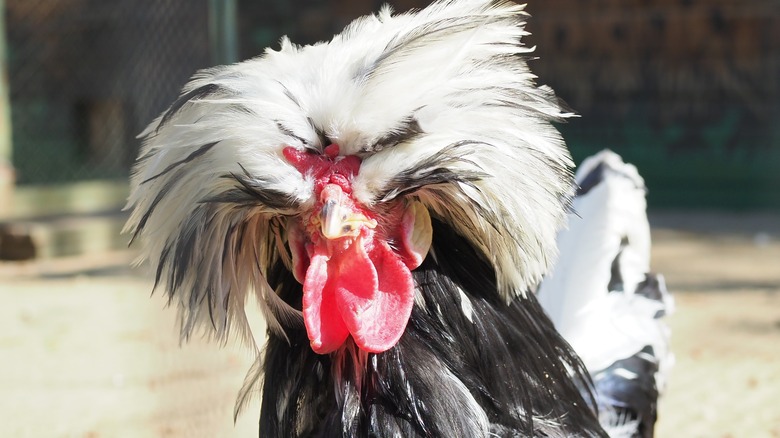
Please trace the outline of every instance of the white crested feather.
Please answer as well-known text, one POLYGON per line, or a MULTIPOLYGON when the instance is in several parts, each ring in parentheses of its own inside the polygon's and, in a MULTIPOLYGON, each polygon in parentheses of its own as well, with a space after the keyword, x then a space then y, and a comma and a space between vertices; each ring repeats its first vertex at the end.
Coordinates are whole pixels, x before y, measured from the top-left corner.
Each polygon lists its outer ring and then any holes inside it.
POLYGON ((353 184, 355 198, 369 207, 400 194, 399 178, 420 178, 427 168, 415 173, 415 167, 429 160, 436 171, 446 171, 461 178, 426 185, 407 195, 417 197, 436 215, 469 239, 493 263, 502 293, 507 300, 537 283, 555 257, 555 235, 565 216, 565 205, 571 186, 571 159, 551 121, 566 117, 550 88, 537 86, 522 56, 532 51, 519 42, 524 33, 524 7, 505 1, 477 0, 472 1, 440 1, 415 14, 391 15, 389 10, 357 20, 330 42, 299 48, 283 38, 281 49, 242 63, 200 71, 183 89, 181 98, 143 132, 144 145, 132 179, 127 207, 133 211, 125 229, 138 235, 143 242, 143 258, 160 267, 162 285, 182 310, 182 333, 185 339, 197 324, 213 327, 217 337, 224 338, 232 321, 245 333, 242 315, 247 293, 256 289, 272 331, 300 319, 300 315, 280 301, 265 283, 270 267, 284 255, 283 216, 291 216, 312 205, 313 182, 296 171, 282 156, 284 146, 320 150, 331 141, 340 145, 341 155, 358 154, 364 162, 353 184), (242 188, 235 176, 243 177, 275 197, 276 203, 234 199, 242 188), (398 141, 382 141, 400 134, 398 141))

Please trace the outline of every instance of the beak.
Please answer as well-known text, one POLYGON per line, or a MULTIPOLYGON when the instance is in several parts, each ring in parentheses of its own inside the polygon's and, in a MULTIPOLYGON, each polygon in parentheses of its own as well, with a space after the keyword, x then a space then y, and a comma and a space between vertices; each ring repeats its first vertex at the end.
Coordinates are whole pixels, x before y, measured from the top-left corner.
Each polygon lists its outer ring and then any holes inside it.
POLYGON ((348 236, 354 237, 359 235, 362 228, 365 227, 371 229, 375 228, 377 224, 376 220, 368 218, 363 214, 354 210, 354 202, 342 190, 338 185, 330 184, 324 188, 321 197, 323 205, 319 215, 322 235, 330 240, 348 236))

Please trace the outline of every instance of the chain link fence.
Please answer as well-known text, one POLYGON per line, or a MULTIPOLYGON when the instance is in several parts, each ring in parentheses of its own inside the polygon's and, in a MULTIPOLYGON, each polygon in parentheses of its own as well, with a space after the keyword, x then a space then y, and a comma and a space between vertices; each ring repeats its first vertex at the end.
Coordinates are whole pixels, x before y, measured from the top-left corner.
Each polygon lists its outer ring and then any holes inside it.
POLYGON ((209 65, 208 5, 206 0, 6 0, 7 45, 13 137, 13 160, 19 184, 51 184, 93 179, 122 179, 127 177, 139 143, 135 135, 174 99, 184 82, 198 69, 209 65))
MULTIPOLYGON (((577 161, 602 148, 612 148, 640 166, 649 183, 651 205, 670 207, 780 208, 778 165, 780 161, 780 13, 776 0, 729 1, 725 0, 658 0, 646 1, 604 0, 595 4, 579 0, 529 1, 528 45, 538 45, 540 58, 530 64, 542 82, 548 84, 583 117, 560 127, 577 161)), ((18 184, 53 184, 95 179, 125 180, 139 146, 135 135, 175 98, 180 88, 196 70, 224 60, 212 34, 214 4, 230 1, 237 7, 234 50, 241 60, 261 54, 265 47, 278 47, 279 36, 286 34, 296 43, 305 44, 327 39, 355 17, 377 10, 384 0, 5 0, 13 137, 13 158, 18 184)), ((397 11, 426 6, 427 0, 390 0, 397 11)))
POLYGON ((539 60, 532 63, 532 69, 582 116, 560 127, 577 161, 605 147, 617 151, 627 160, 637 164, 649 187, 648 200, 652 206, 683 208, 780 208, 780 124, 780 6, 778 0, 753 0, 737 2, 726 0, 652 0, 648 1, 602 0, 597 3, 573 0, 529 1, 529 44, 538 45, 539 60))

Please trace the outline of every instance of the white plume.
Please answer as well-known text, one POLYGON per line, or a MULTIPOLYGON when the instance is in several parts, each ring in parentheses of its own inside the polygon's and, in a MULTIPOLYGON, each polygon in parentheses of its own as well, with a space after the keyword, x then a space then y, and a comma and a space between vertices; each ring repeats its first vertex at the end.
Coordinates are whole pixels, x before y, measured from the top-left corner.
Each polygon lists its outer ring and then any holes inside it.
POLYGON ((320 151, 330 143, 338 143, 342 155, 358 154, 364 162, 353 184, 356 199, 370 207, 400 196, 417 197, 436 216, 464 235, 491 260, 506 300, 537 283, 555 257, 555 235, 564 218, 571 181, 571 159, 551 121, 571 116, 560 108, 551 89, 536 84, 523 59, 532 50, 521 44, 526 15, 522 6, 508 1, 477 0, 469 1, 440 1, 417 13, 394 15, 386 8, 377 15, 358 19, 331 41, 301 48, 283 38, 280 49, 242 63, 199 71, 184 88, 179 99, 143 132, 144 144, 134 173, 127 207, 133 211, 125 229, 143 240, 143 258, 157 266, 158 280, 182 311, 182 334, 185 339, 199 323, 223 339, 233 321, 245 333, 242 312, 247 292, 256 291, 272 329, 301 320, 299 314, 277 298, 265 281, 277 260, 288 260, 285 237, 286 217, 297 215, 312 204, 312 181, 298 173, 282 156, 284 146, 320 151))

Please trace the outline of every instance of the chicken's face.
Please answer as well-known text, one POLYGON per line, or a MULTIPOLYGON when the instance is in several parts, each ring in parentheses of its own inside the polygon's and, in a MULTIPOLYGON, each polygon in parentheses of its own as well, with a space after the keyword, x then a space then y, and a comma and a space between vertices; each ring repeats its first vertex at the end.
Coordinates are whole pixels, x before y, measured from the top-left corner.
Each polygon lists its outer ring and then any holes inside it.
POLYGON ((182 340, 201 327, 222 341, 232 333, 259 350, 245 314, 249 294, 254 294, 272 338, 297 342, 303 324, 314 351, 321 354, 339 351, 350 337, 363 352, 382 352, 394 347, 406 330, 413 306, 433 315, 439 303, 425 298, 412 276, 432 246, 431 220, 439 233, 432 245, 441 259, 453 254, 452 244, 439 230, 450 230, 486 262, 497 296, 508 304, 538 282, 554 258, 556 234, 565 217, 565 205, 571 189, 570 156, 551 121, 567 118, 550 89, 536 85, 523 59, 533 50, 522 45, 525 17, 523 7, 507 0, 440 1, 418 13, 394 15, 388 10, 359 20, 330 42, 300 47, 283 38, 280 49, 241 63, 201 71, 186 85, 178 99, 143 132, 144 144, 133 173, 128 208, 133 210, 125 229, 142 243, 142 255, 156 271, 156 283, 180 309, 182 340))
POLYGON ((416 201, 397 200, 373 209, 359 203, 353 195, 352 182, 360 171, 361 159, 356 156, 340 156, 338 145, 332 144, 321 154, 306 152, 290 147, 284 148, 283 155, 313 186, 313 208, 287 221, 288 240, 292 256, 292 269, 296 279, 303 284, 303 316, 312 349, 319 354, 329 353, 339 348, 351 336, 359 348, 369 352, 382 352, 394 346, 405 330, 414 302, 414 286, 411 273, 425 258, 431 243, 431 223, 427 209, 416 201))

